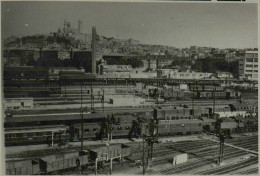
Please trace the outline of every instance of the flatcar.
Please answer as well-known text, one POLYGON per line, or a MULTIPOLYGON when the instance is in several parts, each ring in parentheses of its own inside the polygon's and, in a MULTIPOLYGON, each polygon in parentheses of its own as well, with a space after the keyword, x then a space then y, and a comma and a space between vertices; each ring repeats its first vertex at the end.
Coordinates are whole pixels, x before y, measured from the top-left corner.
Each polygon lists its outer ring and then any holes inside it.
POLYGON ((67 126, 63 125, 47 125, 49 126, 45 126, 25 127, 18 127, 6 128, 4 134, 5 132, 5 143, 7 146, 10 145, 19 145, 31 143, 51 143, 52 140, 55 143, 61 143, 65 142, 69 140, 69 135, 68 131, 69 129, 67 126))

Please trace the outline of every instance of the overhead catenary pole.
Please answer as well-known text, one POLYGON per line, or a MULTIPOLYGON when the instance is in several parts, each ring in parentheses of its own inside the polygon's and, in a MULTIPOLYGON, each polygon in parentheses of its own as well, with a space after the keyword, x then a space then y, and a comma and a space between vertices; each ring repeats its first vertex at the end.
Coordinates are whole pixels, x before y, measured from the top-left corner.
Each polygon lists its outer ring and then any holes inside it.
POLYGON ((193 81, 193 88, 192 101, 192 116, 194 116, 194 89, 195 85, 193 81))
POLYGON ((81 83, 81 152, 83 152, 83 113, 82 100, 83 102, 82 97, 82 81, 81 83))
POLYGON ((214 83, 213 82, 214 87, 213 92, 213 116, 214 118, 215 110, 215 95, 216 87, 214 83))

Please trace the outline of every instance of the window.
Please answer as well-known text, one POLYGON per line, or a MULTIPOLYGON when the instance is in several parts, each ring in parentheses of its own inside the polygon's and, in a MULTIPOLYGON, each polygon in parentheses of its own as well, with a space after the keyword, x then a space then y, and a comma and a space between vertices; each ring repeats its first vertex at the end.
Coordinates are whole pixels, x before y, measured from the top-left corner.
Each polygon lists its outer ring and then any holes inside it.
POLYGON ((12 134, 5 134, 5 138, 12 138, 12 134))
POLYGON ((41 133, 40 132, 36 132, 35 135, 36 136, 41 136, 41 133))
POLYGON ((253 59, 246 59, 247 62, 253 62, 253 59))
POLYGON ((182 124, 182 128, 183 127, 186 125, 182 124))
POLYGON ((16 137, 23 137, 23 134, 22 133, 18 133, 17 135, 16 133, 16 137))
POLYGON ((126 126, 125 129, 128 130, 131 128, 128 126, 126 126))
POLYGON ((84 132, 87 133, 89 132, 89 129, 85 129, 84 132))
POLYGON ((121 130, 122 128, 121 127, 117 127, 117 130, 121 130))
POLYGON ((97 128, 93 128, 93 132, 96 132, 97 130, 97 128))
POLYGON ((32 133, 27 133, 27 137, 33 137, 35 135, 32 133))

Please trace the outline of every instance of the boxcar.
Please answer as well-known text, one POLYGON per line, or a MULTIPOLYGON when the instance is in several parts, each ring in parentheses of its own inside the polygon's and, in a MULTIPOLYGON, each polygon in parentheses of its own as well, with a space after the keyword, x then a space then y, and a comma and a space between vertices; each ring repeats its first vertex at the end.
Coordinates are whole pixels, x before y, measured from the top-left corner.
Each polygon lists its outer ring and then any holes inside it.
POLYGON ((39 163, 35 160, 13 160, 11 161, 6 161, 6 175, 32 175, 39 174, 40 170, 39 167, 39 163))
POLYGON ((171 120, 169 121, 161 121, 159 122, 158 131, 159 135, 163 136, 166 135, 186 134, 188 134, 198 133, 202 132, 202 125, 200 120, 171 120))
POLYGON ((81 165, 85 165, 89 163, 89 159, 88 152, 81 156, 80 157, 79 152, 73 152, 71 153, 67 153, 55 155, 52 155, 46 156, 40 159, 40 166, 41 172, 45 173, 49 173, 57 171, 81 166, 81 165))

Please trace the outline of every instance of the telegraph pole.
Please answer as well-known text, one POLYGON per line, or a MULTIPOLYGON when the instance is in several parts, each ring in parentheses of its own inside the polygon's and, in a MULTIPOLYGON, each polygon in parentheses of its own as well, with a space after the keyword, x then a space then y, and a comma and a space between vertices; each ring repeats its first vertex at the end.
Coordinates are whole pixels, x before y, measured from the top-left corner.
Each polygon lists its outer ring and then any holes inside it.
POLYGON ((193 81, 193 89, 192 102, 192 116, 194 116, 194 89, 195 85, 193 81))
POLYGON ((215 95, 216 87, 214 83, 213 82, 214 87, 213 92, 213 116, 214 118, 215 110, 215 95))
POLYGON ((81 83, 81 152, 83 152, 83 113, 82 100, 82 81, 81 83))
POLYGON ((104 113, 104 90, 101 92, 103 93, 101 101, 102 103, 102 108, 104 113))

